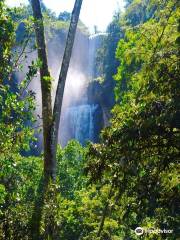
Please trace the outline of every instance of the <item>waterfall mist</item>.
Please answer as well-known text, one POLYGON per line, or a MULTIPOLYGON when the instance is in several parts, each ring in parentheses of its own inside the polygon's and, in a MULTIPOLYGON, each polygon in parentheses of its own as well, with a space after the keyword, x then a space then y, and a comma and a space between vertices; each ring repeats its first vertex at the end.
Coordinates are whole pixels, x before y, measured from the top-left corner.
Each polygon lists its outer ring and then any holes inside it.
MULTIPOLYGON (((97 48, 100 46, 100 40, 99 35, 90 37, 78 30, 76 36, 71 59, 66 82, 59 128, 59 143, 64 147, 70 139, 77 139, 81 144, 85 144, 87 140, 96 141, 101 127, 97 127, 96 125, 103 121, 103 114, 100 105, 95 101, 89 101, 89 94, 93 95, 93 91, 90 94, 88 88, 94 77, 94 72, 95 56, 97 48)), ((53 78, 52 89, 52 99, 54 103, 57 84, 66 40, 67 32, 62 30, 47 42, 49 67, 53 78)), ((39 75, 33 79, 28 88, 36 93, 36 110, 38 125, 42 125, 41 116, 41 91, 39 75)), ((28 55, 23 72, 27 72, 28 66, 31 62, 37 58, 37 53, 34 51, 28 55)), ((42 148, 42 135, 38 133, 39 144, 38 148, 42 148)), ((17 75, 19 79, 23 79, 24 77, 23 73, 18 73, 17 75)))

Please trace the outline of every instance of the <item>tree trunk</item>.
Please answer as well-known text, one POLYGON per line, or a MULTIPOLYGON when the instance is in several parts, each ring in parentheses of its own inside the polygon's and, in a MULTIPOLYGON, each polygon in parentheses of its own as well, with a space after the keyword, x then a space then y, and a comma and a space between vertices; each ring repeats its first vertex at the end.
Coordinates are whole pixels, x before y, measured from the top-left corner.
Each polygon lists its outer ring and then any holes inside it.
POLYGON ((56 153, 58 137, 58 133, 59 127, 61 110, 64 91, 65 83, 69 66, 73 45, 82 2, 84 0, 76 0, 72 14, 69 30, 66 43, 66 46, 63 58, 56 94, 53 115, 52 114, 51 84, 51 78, 48 67, 46 48, 44 30, 43 19, 39 0, 31 0, 31 3, 33 11, 37 46, 38 50, 38 57, 41 62, 40 73, 41 81, 42 103, 43 128, 44 148, 44 177, 40 182, 31 222, 31 227, 32 239, 37 240, 41 239, 40 229, 40 225, 42 214, 43 207, 44 203, 44 198, 47 191, 50 179, 55 180, 56 174, 56 153))
POLYGON ((54 106, 53 115, 52 114, 51 86, 51 79, 48 67, 45 41, 43 19, 39 0, 31 0, 32 9, 35 21, 35 26, 36 38, 38 50, 38 57, 42 64, 40 68, 41 81, 42 101, 43 130, 44 144, 44 171, 45 175, 49 178, 55 179, 56 175, 56 154, 58 139, 58 134, 60 119, 63 97, 66 79, 73 47, 74 41, 82 3, 83 0, 76 0, 72 13, 70 25, 64 54, 57 88, 54 106))
POLYGON ((44 153, 44 173, 46 177, 53 177, 55 172, 55 168, 53 163, 52 161, 52 157, 50 145, 50 135, 52 119, 52 110, 51 89, 51 78, 48 66, 46 47, 45 40, 44 27, 40 4, 39 0, 31 0, 32 10, 33 8, 34 24, 35 28, 36 38, 38 53, 38 57, 41 63, 40 70, 41 87, 42 99, 42 109, 43 127, 43 131, 44 153))
POLYGON ((58 138, 58 134, 60 119, 62 104, 64 91, 67 74, 68 70, 74 42, 76 30, 80 13, 81 6, 83 0, 76 0, 72 14, 71 19, 69 30, 67 38, 65 50, 64 54, 60 73, 59 78, 56 94, 53 112, 53 122, 51 132, 51 150, 52 154, 53 162, 56 163, 56 154, 58 138))

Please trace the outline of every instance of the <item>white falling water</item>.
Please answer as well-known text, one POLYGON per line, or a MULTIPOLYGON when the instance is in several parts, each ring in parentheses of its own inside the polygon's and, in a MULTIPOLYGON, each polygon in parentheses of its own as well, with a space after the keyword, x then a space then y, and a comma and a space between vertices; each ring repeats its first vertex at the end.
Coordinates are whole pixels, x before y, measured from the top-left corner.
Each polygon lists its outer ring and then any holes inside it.
POLYGON ((80 105, 72 107, 68 107, 65 112, 62 118, 62 122, 66 123, 60 136, 60 140, 62 145, 63 145, 68 142, 67 141, 71 139, 75 139, 79 141, 83 145, 87 140, 94 141, 94 119, 93 115, 96 109, 97 109, 97 105, 83 104, 84 105, 80 105), (65 142, 62 141, 65 140, 65 142))
POLYGON ((89 83, 93 81, 94 75, 94 70, 95 58, 96 51, 100 44, 101 35, 98 34, 88 39, 88 43, 79 39, 81 43, 80 45, 76 44, 76 53, 79 59, 79 63, 81 64, 85 62, 85 59, 81 58, 81 55, 84 51, 88 57, 86 59, 86 65, 82 68, 72 66, 69 71, 66 83, 63 101, 62 111, 60 123, 59 136, 59 141, 62 146, 65 146, 69 140, 74 139, 78 140, 83 145, 89 140, 94 142, 97 134, 95 128, 95 124, 97 124, 95 120, 96 116, 98 113, 98 103, 90 103, 88 100, 88 92, 87 88, 89 83))
MULTIPOLYGON (((74 139, 78 140, 81 144, 85 144, 86 140, 96 141, 96 137, 97 133, 95 119, 99 113, 98 110, 99 105, 95 102, 93 103, 88 101, 88 91, 87 89, 89 84, 94 78, 94 68, 96 51, 100 44, 101 33, 89 37, 81 32, 77 31, 68 73, 66 83, 61 114, 59 130, 59 142, 63 147, 67 144, 69 140, 74 139)), ((65 46, 65 33, 62 31, 56 34, 52 40, 48 42, 48 61, 51 73, 54 79, 52 93, 53 102, 54 101, 57 83, 58 78, 65 46)), ((30 82, 29 89, 36 93, 36 105, 37 125, 42 125, 41 93, 41 89, 39 75, 30 82)), ((15 73, 20 82, 25 76, 25 74, 28 70, 28 66, 31 65, 31 61, 37 59, 37 52, 35 51, 30 53, 24 64, 24 71, 15 73)), ((42 134, 37 133, 39 149, 43 149, 42 142, 42 134)))
MULTIPOLYGON (((96 102, 93 103, 88 101, 88 86, 90 82, 92 82, 95 76, 94 69, 96 51, 100 44, 101 33, 89 37, 79 31, 77 31, 69 68, 66 83, 61 114, 59 130, 59 143, 63 146, 65 146, 69 140, 74 139, 78 140, 81 144, 85 144, 86 140, 96 141, 96 134, 97 136, 95 119, 98 113, 97 109, 99 107, 96 102)), ((54 102, 57 83, 58 78, 65 46, 65 35, 63 39, 63 32, 59 32, 48 44, 48 61, 51 73, 55 81, 53 82, 52 97, 54 102)), ((42 120, 41 111, 42 113, 41 104, 41 89, 39 75, 31 81, 29 88, 36 93, 36 112, 38 116, 38 125, 42 125, 41 118, 42 120)), ((24 79, 24 73, 26 73, 30 64, 31 66, 31 61, 37 59, 37 54, 36 51, 30 53, 26 61, 24 71, 17 73, 17 79, 24 79)), ((42 136, 40 133, 38 137, 40 145, 42 145, 42 136)))

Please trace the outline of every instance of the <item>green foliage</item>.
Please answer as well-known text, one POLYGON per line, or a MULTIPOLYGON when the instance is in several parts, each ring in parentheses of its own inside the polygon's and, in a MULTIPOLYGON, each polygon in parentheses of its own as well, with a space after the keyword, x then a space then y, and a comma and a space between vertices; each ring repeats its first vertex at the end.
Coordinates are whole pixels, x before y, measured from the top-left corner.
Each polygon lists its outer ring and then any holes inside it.
MULTIPOLYGON (((103 131, 102 136, 102 143, 91 146, 89 152, 89 161, 87 168, 93 181, 98 180, 102 182, 111 181, 114 186, 114 193, 119 194, 116 211, 119 223, 119 236, 123 239, 129 238, 136 239, 134 230, 138 225, 145 228, 166 229, 172 229, 173 233, 169 237, 176 240, 178 228, 178 200, 180 196, 179 181, 176 177, 178 171, 179 149, 178 143, 180 138, 179 111, 179 100, 180 95, 179 88, 179 51, 178 40, 179 36, 178 29, 179 10, 177 1, 158 1, 158 10, 154 14, 154 18, 144 23, 133 28, 128 26, 126 28, 125 38, 119 41, 117 52, 117 57, 120 63, 117 74, 115 78, 117 82, 116 89, 116 97, 120 100, 120 104, 116 104, 113 111, 112 125, 103 131)), ((165 235, 150 235, 146 234, 143 239, 163 239, 165 235)), ((141 4, 140 0, 137 4, 141 4)))
POLYGON ((0 84, 2 84, 2 80, 3 82, 4 78, 7 78, 9 73, 11 72, 11 64, 12 66, 10 55, 11 57, 11 52, 15 39, 14 24, 10 15, 11 10, 6 7, 3 0, 0 3, 0 64, 0 84))
POLYGON ((30 214, 30 208, 35 191, 37 183, 40 171, 37 169, 38 167, 34 158, 24 159, 18 154, 24 150, 29 150, 31 141, 34 140, 34 132, 31 127, 30 127, 34 120, 33 116, 34 106, 34 95, 31 91, 27 91, 27 82, 31 81, 32 77, 36 74, 37 70, 33 65, 29 66, 29 70, 24 81, 23 81, 19 87, 12 76, 19 62, 19 54, 17 57, 13 49, 16 45, 16 40, 15 33, 17 26, 13 20, 14 12, 12 9, 8 9, 4 4, 1 0, 0 7, 0 20, 1 24, 0 33, 0 60, 1 64, 0 69, 0 167, 1 171, 0 176, 0 220, 0 239, 12 239, 12 236, 16 236, 16 239, 25 239, 27 223, 28 223, 30 214), (22 229, 25 229, 23 234, 22 229))
MULTIPOLYGON (((81 206, 86 204, 86 197, 84 197, 83 203, 81 199, 85 190, 86 181, 82 175, 84 158, 86 150, 81 147, 79 143, 72 141, 64 150, 59 147, 57 156, 58 160, 58 164, 57 183, 50 183, 44 194, 44 200, 42 206, 40 229, 40 234, 43 239, 49 239, 50 235, 55 240, 61 238, 61 239, 68 240, 78 239, 81 233, 88 224, 85 222, 83 226, 83 219, 86 214, 81 206), (78 171, 80 167, 82 171, 78 171)), ((39 158, 31 157, 26 158, 16 154, 0 154, 0 166, 1 170, 0 177, 0 191, 1 195, 0 200, 0 239, 32 239, 31 227, 36 203, 40 208, 41 201, 40 196, 40 191, 39 187, 42 181, 43 167, 43 159, 39 158)), ((86 219, 89 221, 87 216, 86 219)))
POLYGON ((33 138, 34 133, 29 125, 33 121, 33 117, 32 112, 34 109, 34 98, 31 94, 22 99, 19 94, 11 92, 10 88, 7 86, 5 86, 0 89, 1 96, 0 105, 0 140, 1 138, 0 147, 0 152, 5 154, 7 152, 15 153, 20 151, 24 149, 25 150, 29 150, 29 143, 33 138))
POLYGON ((126 25, 137 26, 135 25, 141 24, 152 18, 153 18, 154 11, 156 11, 157 10, 158 2, 162 2, 161 3, 164 1, 139 0, 134 0, 132 1, 128 1, 128 4, 125 6, 127 7, 123 21, 124 21, 126 25))
MULTIPOLYGON (((19 47, 22 39, 24 43, 24 35, 15 40, 15 32, 19 23, 23 22, 27 39, 33 37, 31 30, 31 17, 27 21, 24 14, 31 15, 28 9, 8 9, 1 0, 0 5, 0 59, 1 63, 0 70, 0 170, 0 239, 24 240, 32 239, 32 233, 33 217, 37 210, 41 212, 40 231, 40 239, 67 240, 103 240, 138 239, 133 230, 138 226, 149 229, 173 229, 173 234, 144 234, 142 239, 169 239, 176 240, 178 235, 180 187, 178 178, 179 144, 180 134, 179 47, 179 15, 178 2, 174 0, 165 1, 161 0, 126 1, 128 5, 124 17, 116 16, 108 29, 108 34, 100 51, 98 61, 104 60, 101 69, 104 80, 104 88, 112 89, 112 76, 117 72, 115 76, 116 84, 115 92, 117 103, 113 109, 113 116, 110 126, 103 131, 101 137, 101 144, 91 144, 85 148, 75 141, 71 141, 63 150, 59 145, 57 156, 57 182, 49 184, 44 192, 40 192, 41 182, 43 178, 43 162, 41 158, 30 157, 26 158, 20 155, 23 149, 29 149, 29 144, 33 139, 33 131, 30 126, 33 121, 34 99, 34 94, 27 91, 28 84, 36 74, 40 62, 32 62, 25 78, 20 85, 10 80, 15 67, 14 60, 18 62, 19 51, 15 56, 11 50, 17 43, 19 47)), ((57 31, 68 26, 68 21, 57 21, 49 11, 44 8, 45 21, 52 34, 57 31)))
MULTIPOLYGON (((124 33, 120 25, 121 12, 116 12, 113 17, 112 21, 107 28, 107 35, 105 35, 102 41, 102 44, 98 50, 96 55, 96 64, 95 75, 97 75, 95 80, 99 81, 100 85, 99 87, 101 90, 102 94, 101 98, 103 99, 103 103, 107 105, 106 107, 110 110, 114 106, 115 102, 114 90, 115 82, 112 75, 116 74, 118 65, 119 65, 119 61, 117 60, 115 55, 117 46, 119 39, 123 38, 124 33)), ((97 86, 97 84, 94 80, 94 84, 96 84, 97 86)))
POLYGON ((17 153, 22 150, 29 150, 29 143, 33 138, 33 132, 30 126, 34 120, 33 116, 33 112, 35 108, 34 103, 34 97, 33 93, 27 90, 27 85, 31 80, 33 76, 37 73, 37 69, 32 62, 32 66, 29 66, 29 70, 27 74, 25 79, 20 86, 12 78, 13 72, 16 67, 15 65, 20 63, 18 62, 19 56, 16 61, 16 58, 12 49, 16 44, 16 36, 15 38, 16 25, 12 19, 14 11, 10 9, 8 9, 1 1, 0 6, 0 14, 1 27, 0 32, 0 43, 1 49, 0 60, 1 64, 0 69, 0 140, 1 138, 0 147, 0 152, 5 154, 9 152, 13 153, 17 153))
POLYGON ((66 21, 70 21, 71 17, 71 13, 70 13, 66 11, 62 12, 61 12, 58 17, 58 20, 68 22, 66 21))
POLYGON ((5 154, 0 153, 0 166, 1 170, 0 177, 0 187, 1 195, 0 202, 1 200, 0 211, 0 239, 29 239, 26 236, 28 232, 29 217, 31 216, 33 208, 33 203, 35 199, 38 183, 40 178, 42 174, 42 160, 34 157, 28 158, 24 158, 19 155, 9 154, 4 155, 5 154))
POLYGON ((86 182, 86 180, 83 176, 83 168, 85 160, 85 152, 86 150, 77 142, 73 140, 68 143, 68 145, 63 149, 59 148, 58 147, 57 158, 59 165, 59 174, 58 172, 59 179, 58 179, 60 186, 61 195, 65 197, 73 200, 75 192, 81 189, 85 186, 86 182))

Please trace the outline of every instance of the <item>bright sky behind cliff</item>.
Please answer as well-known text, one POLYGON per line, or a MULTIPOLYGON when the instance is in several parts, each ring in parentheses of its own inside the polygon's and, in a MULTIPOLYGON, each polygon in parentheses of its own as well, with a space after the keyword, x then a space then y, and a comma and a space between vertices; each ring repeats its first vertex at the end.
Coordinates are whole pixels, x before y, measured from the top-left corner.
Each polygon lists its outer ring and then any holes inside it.
MULTIPOLYGON (((80 17, 81 19, 89 29, 90 29, 92 33, 95 25, 96 25, 100 31, 105 31, 105 30, 107 26, 109 22, 110 24, 113 15, 115 11, 119 8, 122 10, 124 5, 123 0, 84 0, 83 3, 81 11, 81 15, 80 17)), ((74 0, 44 0, 45 5, 58 15, 61 12, 66 11, 71 12, 74 4, 74 0)), ((6 2, 11 6, 17 6, 20 4, 25 4, 29 1, 27 0, 7 0, 6 2)))

